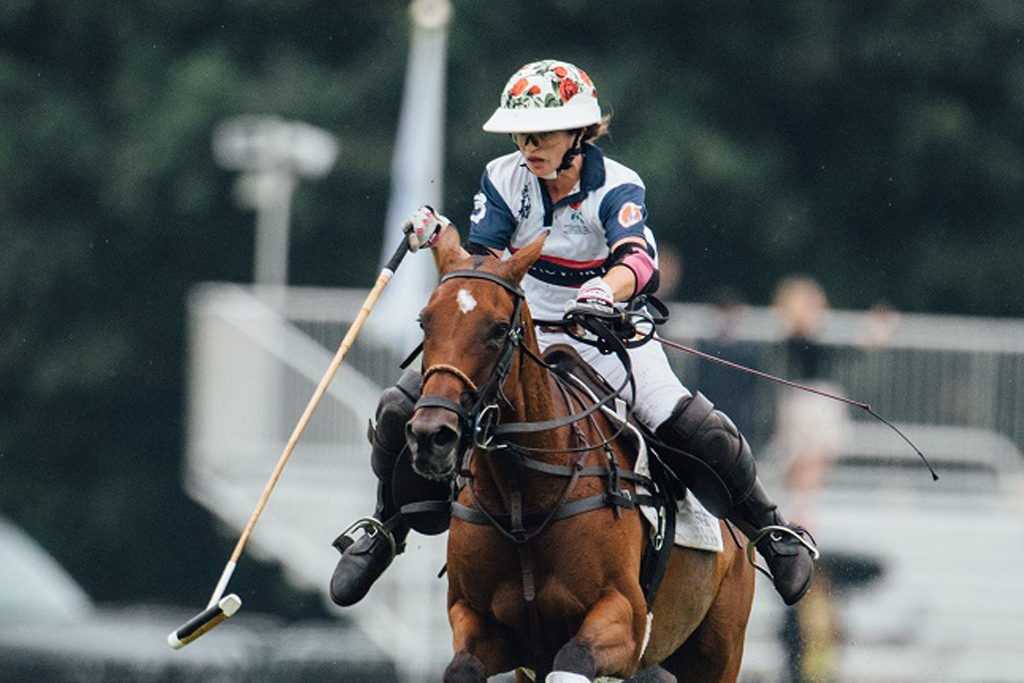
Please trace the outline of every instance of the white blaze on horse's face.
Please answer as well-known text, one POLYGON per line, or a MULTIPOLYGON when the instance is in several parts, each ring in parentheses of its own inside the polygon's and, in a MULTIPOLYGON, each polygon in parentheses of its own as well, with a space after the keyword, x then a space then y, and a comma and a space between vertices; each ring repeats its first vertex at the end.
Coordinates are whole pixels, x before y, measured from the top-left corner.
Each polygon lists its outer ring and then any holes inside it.
POLYGON ((456 299, 460 310, 463 314, 467 314, 476 308, 477 304, 476 300, 468 290, 461 288, 457 295, 456 299))

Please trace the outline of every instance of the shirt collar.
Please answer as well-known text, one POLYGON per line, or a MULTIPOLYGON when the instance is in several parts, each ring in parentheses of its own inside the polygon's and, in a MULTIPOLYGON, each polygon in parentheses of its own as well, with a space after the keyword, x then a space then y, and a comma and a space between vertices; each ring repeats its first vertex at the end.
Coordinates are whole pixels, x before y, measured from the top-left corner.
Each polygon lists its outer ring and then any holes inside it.
POLYGON ((589 143, 583 143, 583 164, 580 183, 581 194, 585 195, 599 188, 605 184, 606 175, 603 151, 596 145, 589 143))

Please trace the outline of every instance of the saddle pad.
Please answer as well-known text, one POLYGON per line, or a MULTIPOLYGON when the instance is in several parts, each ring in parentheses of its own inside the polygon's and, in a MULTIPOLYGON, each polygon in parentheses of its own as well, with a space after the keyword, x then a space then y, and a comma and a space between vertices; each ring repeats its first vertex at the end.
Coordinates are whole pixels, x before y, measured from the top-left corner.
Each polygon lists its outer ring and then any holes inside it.
MULTIPOLYGON (((675 544, 679 546, 721 553, 724 549, 720 523, 688 490, 685 497, 678 502, 675 536, 675 544)), ((634 469, 637 473, 650 476, 646 446, 641 450, 634 469)), ((658 524, 657 510, 650 506, 641 506, 641 512, 653 528, 658 524)), ((638 491, 644 487, 637 486, 638 491)))

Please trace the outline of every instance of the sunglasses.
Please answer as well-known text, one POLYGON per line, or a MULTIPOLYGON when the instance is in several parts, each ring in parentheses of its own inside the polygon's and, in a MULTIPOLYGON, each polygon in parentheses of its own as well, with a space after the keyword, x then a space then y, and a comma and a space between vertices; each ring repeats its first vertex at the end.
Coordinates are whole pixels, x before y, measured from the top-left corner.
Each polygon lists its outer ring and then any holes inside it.
POLYGON ((513 141, 517 146, 524 147, 529 145, 542 146, 549 141, 556 137, 562 131, 548 131, 544 132, 522 133, 512 133, 511 136, 513 141))

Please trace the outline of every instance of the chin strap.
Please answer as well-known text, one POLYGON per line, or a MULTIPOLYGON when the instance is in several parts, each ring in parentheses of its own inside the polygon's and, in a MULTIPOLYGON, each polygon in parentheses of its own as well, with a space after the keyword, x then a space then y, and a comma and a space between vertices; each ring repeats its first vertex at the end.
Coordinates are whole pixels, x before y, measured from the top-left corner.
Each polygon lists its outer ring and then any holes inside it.
POLYGON ((558 174, 570 168, 575 158, 583 153, 583 147, 581 141, 585 129, 579 129, 576 134, 572 146, 568 149, 564 155, 561 163, 555 171, 548 175, 542 176, 544 179, 551 180, 557 178, 558 174))

